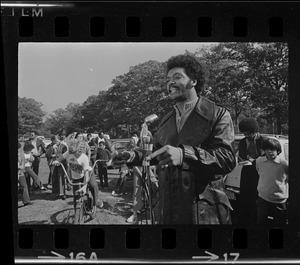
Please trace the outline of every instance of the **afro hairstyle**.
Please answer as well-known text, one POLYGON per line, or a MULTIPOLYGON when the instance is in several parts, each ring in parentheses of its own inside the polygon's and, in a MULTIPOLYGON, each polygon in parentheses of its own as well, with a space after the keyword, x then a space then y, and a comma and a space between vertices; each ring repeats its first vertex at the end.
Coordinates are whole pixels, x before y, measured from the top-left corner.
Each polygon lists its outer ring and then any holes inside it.
POLYGON ((243 118, 239 123, 239 128, 240 132, 245 133, 245 132, 254 133, 258 132, 259 126, 257 120, 253 118, 243 118))
POLYGON ((205 72, 204 67, 201 63, 197 61, 196 57, 193 56, 188 54, 183 54, 185 55, 179 55, 171 57, 167 62, 167 73, 170 71, 168 70, 178 67, 184 68, 186 75, 191 79, 198 82, 196 83, 195 89, 198 95, 201 92, 204 86, 205 80, 205 72))

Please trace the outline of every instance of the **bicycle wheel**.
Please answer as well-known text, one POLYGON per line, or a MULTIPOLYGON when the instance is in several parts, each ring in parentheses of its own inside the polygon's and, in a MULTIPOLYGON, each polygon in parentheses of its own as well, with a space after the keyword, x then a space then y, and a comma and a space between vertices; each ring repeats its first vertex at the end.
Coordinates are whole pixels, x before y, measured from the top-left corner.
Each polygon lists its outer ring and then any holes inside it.
POLYGON ((94 204, 94 199, 90 191, 88 191, 88 195, 87 202, 88 203, 87 207, 88 211, 87 212, 90 216, 93 220, 94 219, 96 215, 97 207, 95 203, 94 204))
MULTIPOLYGON (((143 202, 143 207, 142 212, 141 210, 143 216, 145 217, 145 222, 147 226, 148 222, 148 217, 150 220, 151 224, 155 224, 155 217, 153 203, 153 201, 151 206, 150 204, 150 199, 149 192, 150 192, 147 184, 145 182, 142 190, 143 202), (152 210, 150 210, 150 207, 152 207, 152 210), (152 217, 151 215, 152 212, 152 217)), ((141 218, 140 223, 141 224, 143 224, 143 218, 141 218)))
POLYGON ((84 222, 85 203, 84 198, 80 198, 80 199, 77 204, 75 209, 74 224, 83 224, 84 222))

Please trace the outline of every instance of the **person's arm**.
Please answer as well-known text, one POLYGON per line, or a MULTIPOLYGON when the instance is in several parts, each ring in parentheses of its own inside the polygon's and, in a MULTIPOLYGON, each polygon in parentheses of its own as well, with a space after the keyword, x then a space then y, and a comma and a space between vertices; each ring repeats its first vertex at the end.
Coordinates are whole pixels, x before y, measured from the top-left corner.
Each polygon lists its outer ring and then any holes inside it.
POLYGON ((107 149, 108 160, 110 160, 112 156, 110 151, 108 150, 107 149))
POLYGON ((23 170, 25 169, 25 159, 24 154, 20 154, 20 161, 18 161, 18 169, 23 170))
POLYGON ((98 146, 96 142, 95 139, 93 139, 94 151, 97 156, 98 146))
POLYGON ((286 175, 287 179, 286 178, 286 182, 288 182, 289 174, 289 165, 288 161, 284 160, 283 167, 284 165, 284 171, 286 175))
POLYGON ((64 152, 61 154, 57 154, 55 161, 53 161, 52 165, 53 163, 53 165, 57 165, 57 164, 65 162, 69 156, 69 152, 66 147, 65 145, 62 151, 64 152))
POLYGON ((90 179, 90 175, 89 172, 91 168, 90 169, 88 157, 85 154, 84 156, 83 154, 81 163, 84 173, 84 179, 87 183, 90 179))
POLYGON ((89 161, 91 157, 91 151, 90 147, 86 141, 87 154, 89 161))
POLYGON ((169 145, 165 146, 151 154, 148 159, 157 158, 160 166, 170 165, 181 166, 185 170, 190 170, 197 171, 202 170, 209 171, 210 173, 215 175, 220 174, 226 174, 232 171, 236 164, 233 148, 234 136, 234 130, 232 121, 229 112, 222 108, 218 108, 212 125, 212 131, 206 140, 202 143, 200 147, 188 145, 181 145, 177 148, 169 145))
POLYGON ((183 149, 183 160, 182 167, 189 169, 194 163, 198 167, 207 169, 214 174, 226 174, 232 171, 236 165, 236 161, 233 149, 234 135, 234 129, 231 117, 228 111, 219 107, 215 122, 213 123, 211 136, 207 140, 203 142, 200 148, 195 146, 181 145, 183 149))
POLYGON ((45 144, 41 139, 40 142, 40 153, 41 155, 46 152, 45 146, 46 148, 45 144))
POLYGON ((33 162, 34 161, 34 157, 32 153, 31 152, 29 158, 26 159, 30 162, 33 162))
POLYGON ((74 132, 72 133, 65 138, 65 143, 66 141, 67 146, 69 146, 72 139, 74 139, 76 132, 74 132))
POLYGON ((112 152, 110 143, 109 142, 107 138, 105 137, 104 136, 105 145, 110 152, 112 152))

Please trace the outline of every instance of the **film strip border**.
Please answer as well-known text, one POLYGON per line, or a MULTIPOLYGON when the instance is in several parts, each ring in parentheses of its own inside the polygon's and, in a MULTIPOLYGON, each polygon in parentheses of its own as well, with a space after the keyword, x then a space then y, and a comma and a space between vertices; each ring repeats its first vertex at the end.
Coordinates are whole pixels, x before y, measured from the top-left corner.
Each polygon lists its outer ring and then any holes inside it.
POLYGON ((85 260, 132 259, 138 261, 149 259, 183 260, 198 261, 219 261, 223 262, 246 261, 260 261, 264 258, 274 258, 279 263, 286 261, 287 257, 292 260, 300 259, 296 253, 300 246, 300 242, 291 228, 286 229, 276 228, 265 229, 220 227, 192 226, 188 227, 184 226, 165 226, 146 227, 124 226, 105 227, 101 226, 55 227, 50 226, 46 229, 23 227, 18 230, 17 235, 18 248, 17 252, 19 258, 33 257, 40 259, 76 259, 85 260))
MULTIPOLYGON (((290 69, 299 69, 300 31, 300 3, 272 2, 166 2, 155 3, 151 2, 87 3, 79 2, 60 4, 37 5, 9 6, 2 2, 1 7, 4 46, 9 56, 5 54, 6 60, 12 59, 8 68, 14 72, 17 67, 18 42, 45 42, 50 41, 65 42, 70 41, 79 42, 176 42, 229 41, 288 42, 290 51, 290 69)), ((130 258, 147 259, 158 258, 195 260, 199 261, 216 260, 224 261, 245 260, 254 260, 263 258, 273 258, 279 260, 299 258, 299 242, 297 215, 299 197, 298 190, 300 166, 295 156, 290 155, 293 166, 290 171, 294 185, 290 186, 291 208, 296 209, 292 214, 295 218, 291 218, 292 226, 262 230, 226 227, 190 227, 184 226, 168 227, 154 226, 150 227, 118 226, 103 226, 99 227, 85 226, 68 227, 58 226, 19 226, 14 219, 15 256, 19 258, 31 258, 50 259, 55 258, 78 259, 95 259, 130 258)), ((294 70, 289 73, 290 96, 291 116, 296 115, 295 107, 298 105, 296 91, 300 75, 294 70)), ((293 123, 290 138, 295 148, 299 146, 298 135, 299 127, 298 123, 293 123)), ((16 80, 11 77, 7 82, 8 86, 16 87, 16 80)), ((14 130, 11 126, 9 130, 9 136, 14 130)))
MULTIPOLYGON (((103 17, 95 16, 90 18, 89 23, 89 35, 94 38, 101 38, 105 37, 107 33, 106 26, 106 19, 103 17)), ((72 34, 70 31, 70 27, 72 27, 70 19, 66 16, 57 16, 53 22, 54 26, 53 31, 54 36, 59 38, 68 37, 72 34)), ((140 17, 127 17, 124 22, 125 26, 125 30, 124 35, 128 38, 133 38, 140 37, 142 33, 142 22, 140 17)), ((197 37, 212 37, 214 30, 214 20, 210 17, 199 17, 196 21, 197 26, 196 33, 197 37)), ((234 17, 232 20, 232 36, 239 38, 247 37, 249 34, 249 22, 247 17, 234 17)), ((178 22, 176 17, 161 17, 161 36, 165 38, 171 38, 176 36, 178 27, 178 22)), ((284 36, 284 21, 283 17, 270 17, 267 24, 268 30, 268 36, 277 38, 284 36)), ((23 16, 19 18, 19 37, 33 37, 35 30, 33 17, 23 16)), ((37 16, 40 13, 36 13, 37 16)), ((35 11, 33 11, 32 16, 35 11)))
POLYGON ((37 41, 50 39, 58 41, 70 40, 93 41, 176 41, 180 40, 189 41, 237 41, 282 41, 298 37, 300 33, 296 25, 300 23, 297 14, 299 3, 287 3, 277 2, 275 6, 268 2, 242 2, 238 3, 206 2, 118 2, 117 4, 104 2, 98 3, 93 2, 88 4, 80 2, 61 4, 27 4, 15 6, 4 1, 1 5, 1 12, 7 21, 11 18, 14 32, 10 31, 10 34, 18 34, 20 42, 28 40, 37 41))

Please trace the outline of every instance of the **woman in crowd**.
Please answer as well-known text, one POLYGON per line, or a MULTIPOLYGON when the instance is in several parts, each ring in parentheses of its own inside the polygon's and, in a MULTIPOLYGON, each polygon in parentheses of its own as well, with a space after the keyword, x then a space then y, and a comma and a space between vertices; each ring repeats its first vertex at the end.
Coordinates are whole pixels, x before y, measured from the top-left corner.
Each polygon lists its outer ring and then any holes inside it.
MULTIPOLYGON (((63 169, 61 165, 56 165, 54 168, 52 178, 52 192, 55 196, 54 199, 61 199, 65 200, 66 199, 65 182, 65 174, 63 169)), ((57 161, 61 155, 67 151, 67 146, 60 141, 60 138, 56 137, 56 143, 57 147, 56 158, 52 163, 53 165, 57 164, 54 162, 57 161)), ((67 171, 68 170, 66 161, 61 162, 67 171)))
POLYGON ((25 172, 33 179, 35 185, 41 190, 46 190, 38 176, 35 173, 32 168, 32 164, 35 158, 33 156, 32 151, 34 148, 34 146, 33 145, 29 143, 25 143, 24 147, 23 147, 25 163, 24 168, 25 172))
POLYGON ((32 204, 30 200, 28 188, 27 183, 25 177, 25 159, 24 154, 22 150, 22 146, 19 141, 18 143, 18 179, 19 183, 23 190, 22 198, 24 207, 25 206, 30 205, 32 204))

